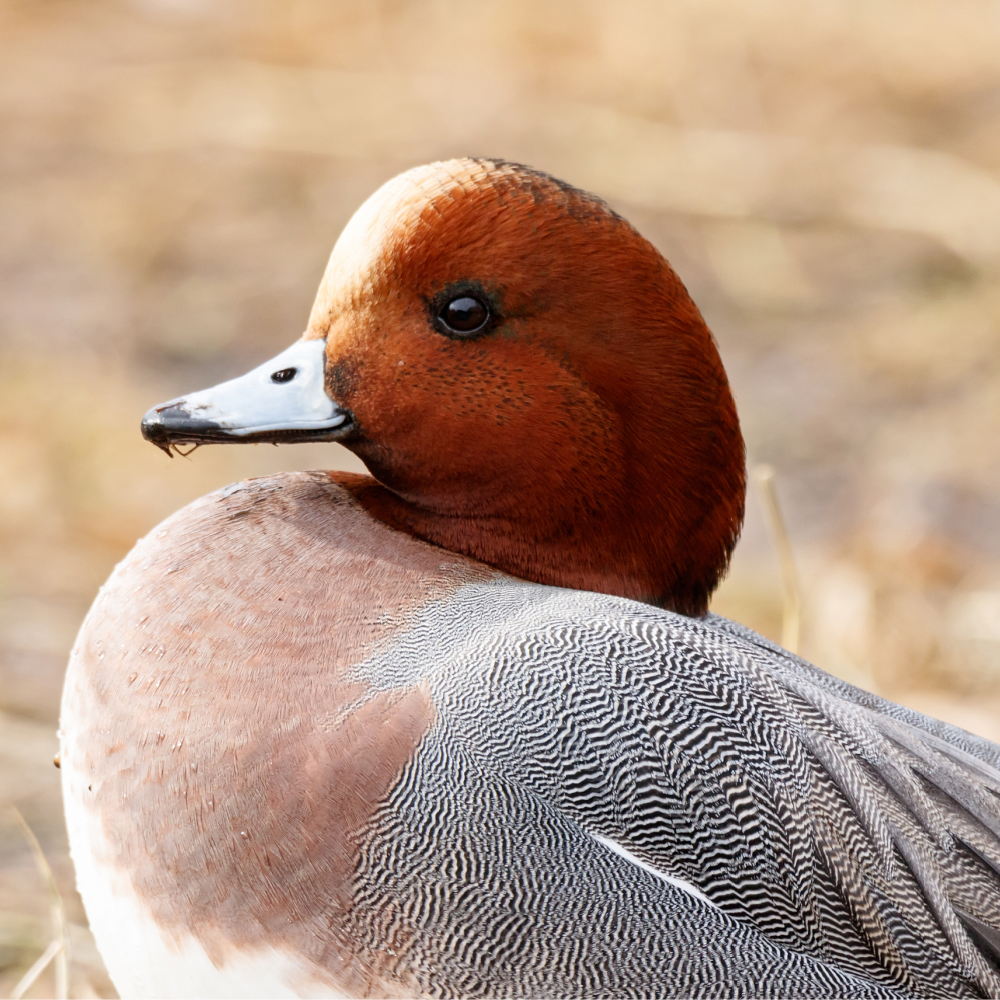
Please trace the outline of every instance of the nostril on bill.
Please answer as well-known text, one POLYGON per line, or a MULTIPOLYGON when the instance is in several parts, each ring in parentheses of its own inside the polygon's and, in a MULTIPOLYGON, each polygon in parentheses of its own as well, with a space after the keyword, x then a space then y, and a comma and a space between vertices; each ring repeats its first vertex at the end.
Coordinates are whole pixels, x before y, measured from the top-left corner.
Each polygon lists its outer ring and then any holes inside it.
POLYGON ((273 372, 270 377, 272 382, 279 384, 286 383, 292 380, 296 375, 299 370, 295 367, 290 367, 273 372))

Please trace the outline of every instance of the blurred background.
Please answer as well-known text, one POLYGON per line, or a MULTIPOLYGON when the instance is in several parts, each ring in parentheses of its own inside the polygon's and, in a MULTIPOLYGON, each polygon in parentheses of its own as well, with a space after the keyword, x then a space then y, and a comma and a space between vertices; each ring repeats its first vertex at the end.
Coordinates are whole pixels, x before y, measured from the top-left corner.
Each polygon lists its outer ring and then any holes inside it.
MULTIPOLYGON (((998 0, 425 0, 0 0, 0 996, 7 996, 52 938, 49 894, 9 805, 16 804, 38 836, 60 889, 69 923, 71 996, 113 996, 72 883, 53 756, 63 667, 76 630, 99 585, 137 538, 188 500, 239 478, 295 468, 359 466, 339 445, 209 448, 173 461, 140 439, 137 422, 151 404, 241 373, 299 337, 332 243, 355 208, 383 181, 417 163, 471 153, 524 161, 603 196, 666 254, 689 287, 717 336, 740 408, 752 463, 772 466, 802 589, 802 654, 852 682, 995 739, 1000 738, 1000 10, 998 0)), ((743 542, 713 608, 780 639, 783 579, 759 495, 751 495, 743 542)), ((50 967, 27 994, 51 997, 58 986, 50 967)))

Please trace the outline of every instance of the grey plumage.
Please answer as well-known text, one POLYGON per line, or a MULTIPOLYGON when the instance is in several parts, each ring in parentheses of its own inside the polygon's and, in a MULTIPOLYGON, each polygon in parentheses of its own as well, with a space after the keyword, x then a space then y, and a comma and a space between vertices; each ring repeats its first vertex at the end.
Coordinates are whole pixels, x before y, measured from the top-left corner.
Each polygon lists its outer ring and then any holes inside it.
POLYGON ((432 604, 390 646, 356 669, 375 691, 427 683, 439 713, 434 725, 365 836, 348 932, 369 948, 399 953, 399 973, 433 995, 530 996, 1000 996, 1000 979, 988 944, 1000 930, 1000 748, 838 681, 740 626, 712 615, 697 621, 624 599, 503 581, 467 586, 444 602, 432 604), (651 867, 697 886, 714 907, 608 849, 596 836, 609 838, 651 867))

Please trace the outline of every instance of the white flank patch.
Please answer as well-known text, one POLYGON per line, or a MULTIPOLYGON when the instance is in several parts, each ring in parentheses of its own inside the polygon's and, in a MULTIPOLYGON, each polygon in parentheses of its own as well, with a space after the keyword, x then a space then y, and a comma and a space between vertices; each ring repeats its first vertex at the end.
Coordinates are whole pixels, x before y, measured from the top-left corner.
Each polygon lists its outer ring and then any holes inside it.
POLYGON ((719 909, 703 892, 686 880, 666 874, 640 859, 624 847, 611 839, 595 833, 590 833, 593 839, 629 862, 666 883, 697 898, 701 901, 715 908, 719 909))
POLYGON ((146 908, 138 902, 127 876, 95 861, 95 844, 101 857, 110 855, 98 818, 88 814, 82 803, 86 781, 83 775, 73 773, 70 755, 62 753, 63 791, 70 845, 79 888, 96 942, 116 989, 123 998, 242 998, 347 997, 322 979, 322 971, 286 951, 272 948, 234 951, 223 967, 216 967, 202 946, 192 935, 181 941, 165 939, 146 908))

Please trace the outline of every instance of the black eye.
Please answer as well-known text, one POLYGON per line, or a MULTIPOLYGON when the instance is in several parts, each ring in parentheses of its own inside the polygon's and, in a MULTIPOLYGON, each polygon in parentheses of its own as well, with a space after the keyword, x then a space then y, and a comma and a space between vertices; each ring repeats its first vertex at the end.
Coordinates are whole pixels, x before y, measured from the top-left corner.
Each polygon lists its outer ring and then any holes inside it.
POLYGON ((451 300, 444 307, 439 315, 439 319, 447 329, 453 332, 466 334, 475 332, 483 328, 490 319, 490 313, 488 307, 476 298, 465 295, 451 300))
POLYGON ((279 370, 272 373, 270 377, 272 382, 280 384, 289 382, 297 375, 297 368, 292 367, 284 369, 279 370))

